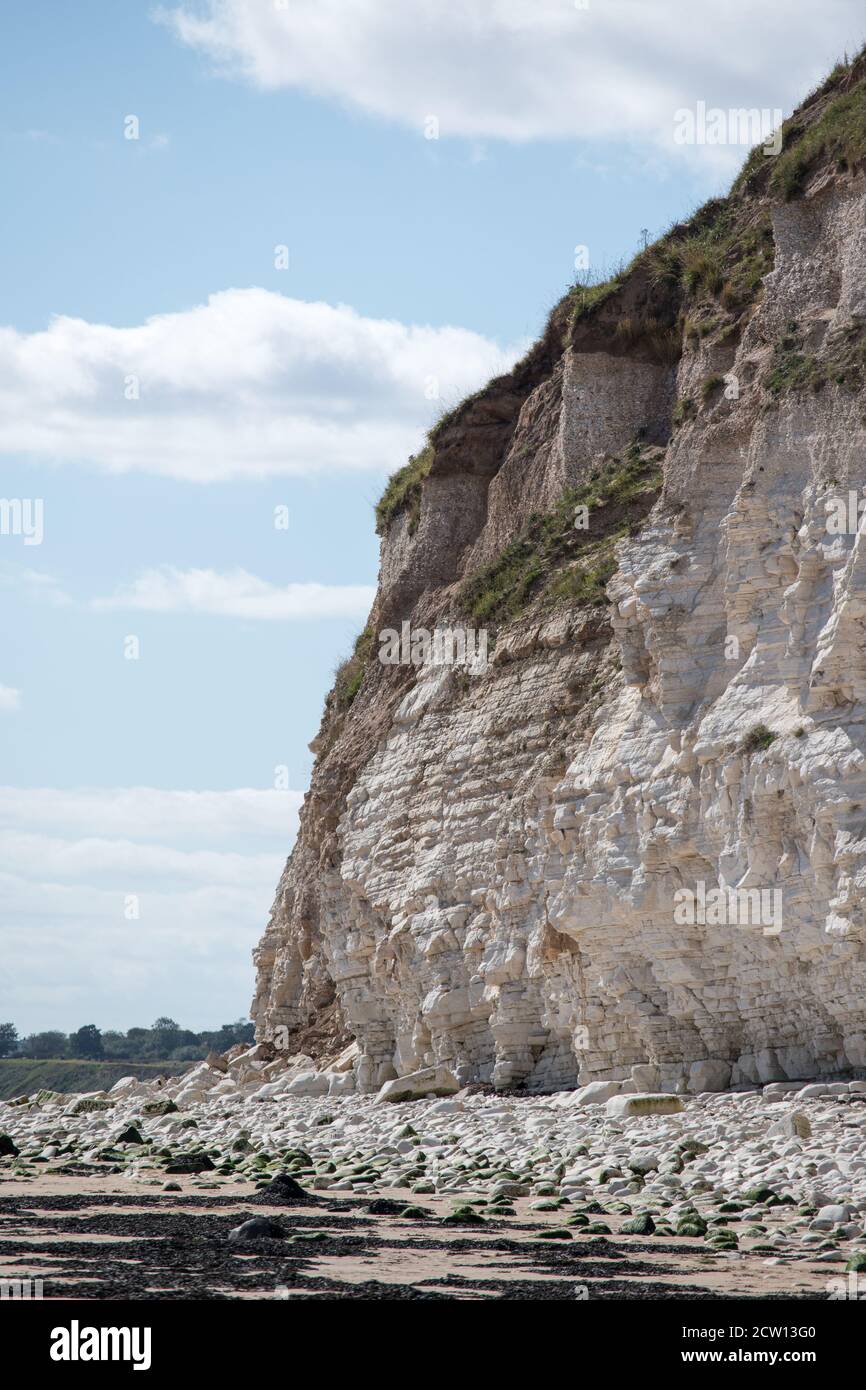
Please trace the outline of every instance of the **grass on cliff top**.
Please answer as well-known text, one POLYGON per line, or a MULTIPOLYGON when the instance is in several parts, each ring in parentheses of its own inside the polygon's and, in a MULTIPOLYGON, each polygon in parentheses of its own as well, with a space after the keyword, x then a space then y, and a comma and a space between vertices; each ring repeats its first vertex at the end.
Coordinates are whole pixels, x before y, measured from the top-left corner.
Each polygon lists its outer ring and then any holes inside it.
MULTIPOLYGON (((782 149, 778 156, 767 156, 759 143, 750 153, 727 198, 710 199, 685 223, 676 225, 603 281, 575 283, 551 313, 549 323, 560 323, 565 345, 577 327, 589 322, 625 288, 633 274, 643 269, 656 289, 667 287, 677 316, 673 324, 642 315, 631 321, 624 312, 610 328, 611 344, 625 350, 639 343, 649 346, 659 361, 676 361, 684 337, 734 333, 760 295, 764 276, 772 269, 774 252, 771 216, 760 189, 788 201, 800 195, 816 166, 831 159, 839 170, 851 169, 866 160, 866 47, 850 61, 842 62, 782 126, 782 149)), ((408 509, 410 535, 416 530, 420 514, 422 482, 430 471, 438 433, 475 397, 483 395, 484 387, 445 415, 431 431, 425 448, 392 476, 376 509, 376 530, 381 536, 398 513, 408 509)), ((859 363, 849 363, 847 370, 859 372, 859 363)))
POLYGON ((779 155, 766 155, 762 143, 752 149, 730 191, 735 194, 749 188, 765 169, 770 171, 767 187, 770 194, 788 201, 800 196, 815 167, 823 161, 832 161, 839 172, 852 168, 866 159, 866 48, 862 48, 852 59, 837 63, 829 75, 781 126, 782 147, 779 155))
MULTIPOLYGON (((795 115, 783 128, 783 148, 781 154, 776 157, 769 185, 771 192, 790 201, 801 193, 816 165, 825 160, 832 160, 839 171, 851 169, 866 159, 866 74, 851 90, 835 97, 815 123, 804 127, 795 115)), ((851 69, 841 64, 834 75, 839 80, 851 69)))
POLYGON ((770 168, 769 195, 789 200, 801 194, 809 175, 820 162, 832 160, 841 172, 866 161, 866 47, 853 59, 840 64, 782 127, 782 148, 779 156, 768 156, 759 144, 750 153, 727 198, 711 199, 683 225, 675 226, 604 281, 594 285, 576 285, 571 290, 573 324, 591 317, 618 292, 642 262, 649 268, 652 283, 678 289, 684 295, 684 312, 710 303, 735 316, 756 302, 763 278, 772 267, 774 248, 770 210, 741 197, 754 174, 770 168), (810 119, 810 108, 817 102, 825 103, 819 113, 810 119))
POLYGON ((616 570, 615 543, 626 534, 637 513, 647 511, 661 484, 661 473, 653 460, 643 458, 640 447, 634 444, 624 459, 614 459, 594 474, 586 484, 566 491, 551 512, 531 514, 522 533, 488 566, 465 581, 458 594, 459 608, 477 622, 506 621, 519 615, 542 592, 551 604, 597 605, 605 602, 605 586, 616 570), (589 529, 578 529, 574 522, 580 505, 589 508, 589 529))
POLYGON ((656 296, 656 313, 641 312, 634 318, 621 311, 610 330, 611 345, 626 349, 639 343, 649 348, 657 361, 675 363, 681 355, 684 337, 702 337, 719 329, 733 332, 739 319, 760 297, 763 277, 773 268, 774 243, 770 210, 754 201, 713 199, 698 209, 688 222, 676 225, 605 281, 594 284, 578 283, 569 290, 571 333, 590 320, 623 289, 633 274, 644 274, 656 296))
POLYGON ((421 494, 423 479, 429 474, 434 455, 434 446, 429 442, 419 454, 411 456, 407 464, 392 474, 375 509, 377 535, 383 535, 396 515, 403 510, 409 510, 409 532, 414 535, 420 516, 421 494))
POLYGON ((355 640, 352 653, 339 665, 335 674, 334 689, 334 698, 337 711, 342 712, 350 707, 362 685, 368 661, 373 650, 375 634, 368 625, 355 640))
POLYGON ((620 289, 626 279, 628 268, 621 265, 618 270, 602 281, 591 282, 587 279, 579 279, 567 293, 570 300, 571 321, 572 325, 584 319, 588 318, 620 289))
POLYGON ((727 201, 715 200, 703 210, 702 225, 685 235, 671 235, 659 241, 644 253, 651 280, 655 285, 679 286, 685 300, 684 313, 705 304, 735 315, 754 303, 760 291, 762 278, 772 268, 774 249, 771 219, 766 208, 746 217, 727 201))

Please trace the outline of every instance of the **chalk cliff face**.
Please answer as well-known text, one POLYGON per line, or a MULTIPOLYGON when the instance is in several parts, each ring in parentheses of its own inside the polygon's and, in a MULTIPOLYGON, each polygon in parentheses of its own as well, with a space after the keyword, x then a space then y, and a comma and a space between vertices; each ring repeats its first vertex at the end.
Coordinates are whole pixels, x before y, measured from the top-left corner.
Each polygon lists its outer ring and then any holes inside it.
POLYGON ((359 1043, 354 1084, 365 1090, 430 1065, 446 1065, 456 1078, 545 1089, 629 1077, 645 1088, 703 1090, 866 1068, 866 538, 832 523, 834 500, 865 492, 866 255, 863 172, 833 144, 833 111, 864 87, 861 58, 828 82, 789 123, 780 162, 753 156, 729 198, 710 205, 604 288, 569 293, 528 358, 445 419, 381 512, 381 583, 365 636, 328 699, 300 831, 259 950, 255 1020, 262 1039, 283 1027, 299 1039, 324 1016, 359 1043), (379 632, 401 625, 486 628, 491 656, 483 663, 385 667, 377 659, 379 632), (773 915, 744 920, 744 894, 690 914, 682 889, 706 897, 720 888, 765 890, 773 915), (586 530, 572 522, 586 504, 586 530))

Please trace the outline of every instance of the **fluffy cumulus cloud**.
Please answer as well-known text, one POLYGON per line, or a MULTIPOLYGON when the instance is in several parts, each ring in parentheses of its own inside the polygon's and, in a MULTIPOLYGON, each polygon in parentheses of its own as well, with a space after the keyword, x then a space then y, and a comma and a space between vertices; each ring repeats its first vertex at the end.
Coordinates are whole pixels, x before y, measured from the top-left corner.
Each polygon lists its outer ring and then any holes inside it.
POLYGON ((244 1013, 251 979, 250 951, 262 930, 282 866, 295 834, 301 793, 250 788, 225 791, 171 791, 149 788, 59 790, 0 787, 0 915, 4 923, 4 946, 0 972, 0 1018, 13 1020, 21 1030, 76 1026, 85 1021, 124 1028, 167 1012, 189 1026, 216 1025, 244 1013))
POLYGON ((97 610, 128 609, 165 613, 188 613, 260 620, 314 620, 330 618, 364 618, 371 607, 375 592, 374 587, 361 585, 326 585, 315 582, 291 583, 283 586, 275 585, 239 569, 224 573, 200 569, 182 570, 169 565, 143 573, 129 586, 108 597, 94 599, 92 605, 97 610))
POLYGON ((453 403, 511 365, 519 349, 505 351, 479 334, 455 327, 432 328, 363 317, 348 307, 298 300, 258 288, 216 292, 205 304, 186 311, 153 316, 140 326, 120 328, 57 316, 45 330, 25 333, 0 327, 0 451, 55 462, 87 462, 113 472, 138 470, 197 481, 275 474, 307 475, 337 470, 397 468, 418 445, 435 414, 437 401, 453 403))
POLYGON ((221 70, 267 89, 295 87, 422 130, 429 115, 438 118, 442 135, 508 139, 569 138, 584 141, 618 139, 648 141, 673 152, 673 112, 701 100, 726 107, 788 108, 846 48, 862 42, 862 17, 857 0, 761 0, 731 0, 710 10, 693 0, 465 0, 451 5, 436 0, 245 0, 192 0, 158 12, 183 42, 203 52, 221 70))

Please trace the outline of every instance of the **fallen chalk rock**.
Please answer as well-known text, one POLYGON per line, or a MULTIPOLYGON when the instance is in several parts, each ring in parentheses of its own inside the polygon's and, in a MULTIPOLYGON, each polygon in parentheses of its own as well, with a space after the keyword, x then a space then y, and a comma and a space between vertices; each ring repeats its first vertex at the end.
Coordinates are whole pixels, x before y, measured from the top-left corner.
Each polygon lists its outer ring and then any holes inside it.
POLYGON ((622 1083, 615 1081, 596 1081, 581 1087, 574 1091, 564 1093, 558 1102, 565 1108, 584 1108, 590 1106, 605 1104, 608 1100, 620 1093, 622 1088, 622 1083))
POLYGON ((503 1180, 496 1183, 491 1190, 490 1198, 493 1202, 502 1197, 512 1199, 517 1197, 530 1195, 532 1189, 530 1185, 516 1181, 508 1180, 503 1180))
POLYGON ((146 1116, 151 1117, 161 1117, 178 1111, 178 1106, 170 1098, 147 1100, 141 1108, 141 1113, 146 1116))
POLYGON ((445 1065, 423 1069, 389 1081, 383 1085, 376 1098, 380 1102, 394 1102, 412 1100, 431 1096, 445 1096, 455 1094, 461 1088, 452 1072, 445 1065))
POLYGON ((293 1096, 318 1096, 328 1094, 329 1080, 328 1074, 311 1070, 301 1073, 290 1082, 286 1088, 286 1093, 293 1096))
POLYGON ((675 1114, 683 1111, 684 1107, 680 1098, 676 1095, 647 1093, 615 1096, 606 1103, 606 1114, 613 1116, 625 1116, 634 1117, 638 1116, 675 1114))
POLYGON ((767 1137, 787 1137, 807 1139, 812 1135, 812 1128, 806 1116, 800 1112, 795 1111, 783 1117, 770 1126, 767 1132, 767 1137))
POLYGON ((810 1229, 815 1231, 830 1230, 838 1225, 842 1225, 847 1222, 852 1214, 852 1208, 846 1204, 826 1205, 820 1209, 810 1224, 810 1229))
POLYGON ((627 1164, 628 1169, 633 1173, 640 1176, 645 1176, 658 1169, 660 1160, 657 1154, 651 1153, 652 1154, 637 1155, 629 1160, 627 1164))
POLYGON ((689 1069, 688 1085, 690 1092, 697 1094, 707 1092, 720 1092, 725 1090, 730 1083, 732 1069, 730 1064, 718 1059, 711 1058, 693 1062, 689 1069))
POLYGON ((114 1102, 108 1100, 102 1092, 100 1095, 86 1096, 74 1103, 69 1113, 74 1117, 109 1110, 114 1102))

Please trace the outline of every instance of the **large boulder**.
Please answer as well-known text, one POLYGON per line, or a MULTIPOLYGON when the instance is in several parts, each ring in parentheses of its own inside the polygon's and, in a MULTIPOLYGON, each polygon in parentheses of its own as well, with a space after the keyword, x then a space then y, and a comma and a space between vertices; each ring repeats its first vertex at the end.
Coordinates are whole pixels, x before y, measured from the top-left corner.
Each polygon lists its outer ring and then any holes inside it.
POLYGON ((160 1098, 145 1102, 141 1108, 141 1113, 146 1116, 151 1117, 162 1117, 177 1112, 178 1107, 171 1098, 160 1098))
POLYGON ((457 1080, 449 1068, 441 1065, 436 1067, 429 1067, 386 1082, 381 1088, 376 1097, 377 1102, 392 1102, 418 1099, 427 1096, 444 1096, 455 1094, 460 1088, 457 1080))
POLYGON ((328 1096, 352 1094, 356 1088, 354 1073, 350 1070, 342 1072, 332 1071, 325 1074, 329 1076, 328 1096))
POLYGON ((202 1061, 183 1074, 181 1081, 183 1089, 194 1088, 200 1090, 206 1090, 218 1084, 223 1075, 223 1070, 211 1067, 207 1061, 202 1061))
POLYGON ((176 1098, 179 1108, 185 1108, 191 1105, 197 1105, 202 1103, 207 1097, 208 1091, 194 1086, 185 1088, 177 1094, 176 1098))
POLYGON ((829 1231, 849 1221, 855 1210, 850 1204, 831 1204, 823 1207, 819 1210, 810 1224, 810 1229, 814 1231, 829 1231))
POLYGON ((587 1084, 573 1091, 565 1092, 558 1098, 556 1103, 564 1108, 583 1108, 589 1106, 604 1104, 611 1098, 619 1094, 623 1084, 619 1081, 595 1081, 587 1084))
POLYGON ((281 1079, 267 1082, 253 1091, 249 1098, 255 1102, 272 1100, 278 1096, 284 1094, 291 1083, 289 1081, 281 1079))
POLYGON ((329 1081, 327 1073, 311 1071, 304 1071, 293 1078, 285 1088, 285 1094, 293 1096, 320 1096, 328 1093, 329 1081))
POLYGON ((111 1144, 127 1143, 137 1145, 142 1145, 146 1142, 142 1136, 138 1128, 134 1125, 130 1124, 120 1130, 111 1140, 111 1144))
POLYGON ((237 1093, 237 1083, 232 1079, 228 1077, 217 1084, 210 1092, 210 1096, 232 1095, 237 1093))
POLYGON ((201 1172, 214 1170, 215 1165, 209 1156, 202 1152, 181 1152, 175 1154, 165 1166, 165 1172, 172 1174, 197 1174, 201 1172))
MULTIPOLYGON (((65 1104, 68 1099, 67 1094, 43 1088, 39 1090, 33 1098, 34 1103, 40 1106, 55 1106, 65 1104)), ((97 1092, 93 1093, 85 1093, 86 1096, 95 1095, 104 1095, 104 1092, 97 1092)))
POLYGON ((767 1131, 767 1137, 777 1137, 807 1139, 812 1135, 812 1129, 809 1120, 802 1112, 794 1111, 784 1116, 771 1125, 767 1131))
POLYGON ((121 1078, 110 1087, 109 1095, 129 1097, 147 1092, 148 1088, 146 1083, 133 1076, 126 1076, 121 1078))
POLYGON ((104 1092, 80 1096, 66 1112, 73 1116, 79 1116, 87 1114, 110 1110, 115 1102, 107 1098, 104 1092))
POLYGON ((265 1064, 265 1060, 256 1058, 255 1053, 257 1048, 248 1048, 233 1056, 228 1052, 227 1070, 229 1074, 236 1078, 239 1073, 260 1070, 265 1064))
POLYGON ((685 1109, 681 1100, 677 1095, 661 1093, 656 1094, 646 1093, 616 1096, 607 1101, 606 1112, 609 1116, 626 1117, 635 1117, 658 1114, 662 1115, 680 1113, 685 1109))
POLYGON ((732 1068, 730 1064, 718 1059, 709 1058, 693 1062, 689 1067, 688 1088, 693 1094, 724 1091, 730 1085, 732 1068))

